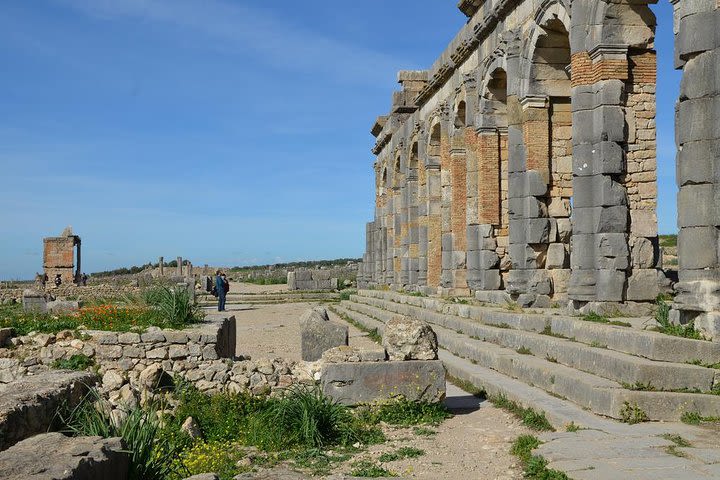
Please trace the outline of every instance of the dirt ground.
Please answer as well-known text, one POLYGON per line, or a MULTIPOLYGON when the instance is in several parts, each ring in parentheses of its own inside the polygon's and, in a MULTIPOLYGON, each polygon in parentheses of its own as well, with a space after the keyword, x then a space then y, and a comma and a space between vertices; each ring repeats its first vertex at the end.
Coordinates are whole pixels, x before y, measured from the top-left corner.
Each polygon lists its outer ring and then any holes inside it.
MULTIPOLYGON (((511 415, 449 384, 446 403, 456 416, 431 429, 435 432, 429 435, 419 435, 411 428, 387 428, 388 443, 373 446, 350 461, 365 460, 376 461, 381 454, 393 452, 402 447, 415 447, 425 451, 424 455, 414 458, 382 463, 385 468, 403 477, 431 480, 450 479, 522 479, 522 469, 517 459, 509 453, 512 442, 519 436, 531 432, 511 415)), ((290 360, 300 360, 300 330, 298 320, 305 310, 316 304, 310 303, 287 303, 289 304, 255 305, 228 304, 227 309, 233 312, 237 320, 237 354, 250 355, 253 359, 281 357, 290 360)), ((275 293, 287 288, 283 285, 261 286, 245 284, 235 284, 231 286, 231 293, 275 293)), ((350 345, 369 346, 373 344, 366 334, 350 325, 350 345)), ((348 462, 338 468, 337 472, 346 473, 351 469, 348 462)), ((338 317, 330 313, 333 320, 342 321, 338 317)))

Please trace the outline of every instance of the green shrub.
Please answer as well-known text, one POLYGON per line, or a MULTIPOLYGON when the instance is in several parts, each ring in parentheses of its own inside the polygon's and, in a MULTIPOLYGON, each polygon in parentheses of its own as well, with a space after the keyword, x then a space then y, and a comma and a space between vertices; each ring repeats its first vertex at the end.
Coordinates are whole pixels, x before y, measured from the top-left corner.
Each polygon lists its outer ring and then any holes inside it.
POLYGON ((635 424, 648 421, 649 419, 646 413, 636 404, 631 404, 626 401, 623 405, 620 411, 621 422, 622 421, 629 424, 635 424))
POLYGON ((172 473, 170 459, 174 458, 178 451, 175 446, 167 443, 160 434, 161 428, 158 413, 159 409, 155 406, 149 405, 143 409, 137 408, 130 409, 121 425, 115 425, 110 416, 108 407, 104 405, 97 391, 92 389, 76 407, 68 411, 59 411, 58 416, 65 431, 75 436, 122 437, 130 454, 130 465, 128 478, 132 480, 163 480, 172 473), (158 455, 157 451, 163 451, 164 455, 158 455))
POLYGON ((76 370, 85 370, 95 364, 94 360, 84 354, 74 354, 68 359, 59 359, 52 363, 52 367, 57 369, 76 370))
POLYGON ((266 450, 280 450, 293 447, 316 448, 332 445, 346 445, 354 443, 363 437, 362 427, 355 420, 349 408, 322 394, 319 388, 298 385, 290 388, 279 398, 269 398, 265 409, 254 415, 250 423, 248 437, 249 442, 266 450))
POLYGON ((237 466, 237 461, 241 458, 243 454, 238 445, 231 442, 207 442, 200 441, 183 451, 175 460, 176 466, 175 470, 182 473, 183 476, 189 476, 211 472, 215 473, 222 479, 230 479, 242 471, 250 471, 250 467, 246 467, 241 469, 237 466))
POLYGON ((657 308, 655 318, 659 325, 658 330, 662 333, 669 335, 693 339, 703 339, 702 335, 694 328, 694 323, 692 322, 685 325, 679 325, 671 323, 669 317, 670 307, 663 298, 658 297, 657 302, 656 300, 657 308))
POLYGON ((144 290, 143 297, 146 303, 158 312, 161 318, 168 326, 177 327, 183 327, 188 324, 200 321, 204 316, 203 310, 194 302, 192 295, 187 289, 179 286, 170 286, 160 285, 144 290))
POLYGON ((359 416, 365 423, 373 425, 382 422, 393 425, 404 426, 423 424, 437 425, 444 420, 452 416, 448 409, 441 403, 433 403, 409 401, 401 396, 392 400, 359 407, 357 412, 359 416))

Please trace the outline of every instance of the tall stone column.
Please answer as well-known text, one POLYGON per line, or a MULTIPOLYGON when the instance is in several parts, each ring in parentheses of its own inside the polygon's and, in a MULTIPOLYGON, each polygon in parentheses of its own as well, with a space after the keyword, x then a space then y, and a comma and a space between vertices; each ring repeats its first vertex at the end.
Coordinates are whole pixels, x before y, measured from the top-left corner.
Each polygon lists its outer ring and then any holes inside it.
POLYGON ((720 341, 720 5, 716 0, 678 1, 673 1, 676 30, 675 35, 676 67, 683 69, 680 97, 676 109, 676 139, 678 147, 677 163, 679 239, 678 243, 679 277, 673 309, 673 319, 682 323, 694 322, 695 327, 707 337, 720 341))
POLYGON ((75 283, 80 283, 82 274, 81 257, 81 241, 79 237, 75 237, 77 238, 76 243, 76 249, 77 247, 76 256, 77 263, 76 266, 75 279, 75 283))
POLYGON ((408 170, 406 195, 407 213, 407 284, 414 288, 418 286, 419 272, 419 243, 418 204, 419 198, 418 177, 417 164, 415 168, 408 170))
POLYGON ((176 261, 177 261, 176 271, 176 275, 180 278, 183 274, 183 261, 182 257, 178 256, 176 261))
POLYGON ((159 259, 159 273, 160 277, 164 276, 164 257, 160 256, 159 259))
POLYGON ((442 195, 441 168, 439 164, 434 163, 426 165, 427 183, 427 245, 427 286, 431 288, 437 288, 440 284, 440 280, 442 268, 442 195))

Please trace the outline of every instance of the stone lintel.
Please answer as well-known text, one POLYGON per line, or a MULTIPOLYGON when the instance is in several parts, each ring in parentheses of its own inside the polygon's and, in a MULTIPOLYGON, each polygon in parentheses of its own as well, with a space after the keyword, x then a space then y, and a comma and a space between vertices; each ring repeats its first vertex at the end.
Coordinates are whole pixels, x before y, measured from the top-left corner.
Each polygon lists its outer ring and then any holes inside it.
POLYGON ((523 109, 534 108, 542 108, 540 109, 548 108, 549 104, 549 97, 545 95, 528 95, 520 100, 520 103, 523 109))
POLYGON ((589 52, 588 52, 593 63, 597 63, 599 61, 623 61, 627 59, 628 49, 627 45, 600 44, 592 48, 589 52))

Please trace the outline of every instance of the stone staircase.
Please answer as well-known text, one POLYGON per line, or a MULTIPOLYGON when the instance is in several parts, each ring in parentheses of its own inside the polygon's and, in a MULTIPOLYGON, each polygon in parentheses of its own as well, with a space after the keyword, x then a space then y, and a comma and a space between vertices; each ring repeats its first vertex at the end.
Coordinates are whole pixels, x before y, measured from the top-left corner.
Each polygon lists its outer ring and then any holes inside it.
POLYGON ((720 364, 720 343, 681 338, 634 328, 586 321, 581 318, 562 315, 555 311, 536 313, 513 311, 500 307, 480 306, 377 290, 362 290, 333 308, 369 329, 382 330, 384 323, 397 314, 409 315, 429 322, 436 332, 442 350, 440 356, 451 375, 470 382, 492 394, 502 393, 522 404, 559 415, 559 424, 578 418, 578 410, 564 417, 569 401, 586 411, 617 419, 646 415, 649 420, 678 421, 686 411, 706 417, 720 417, 720 395, 710 394, 715 384, 720 382, 720 371, 704 365, 720 364))

